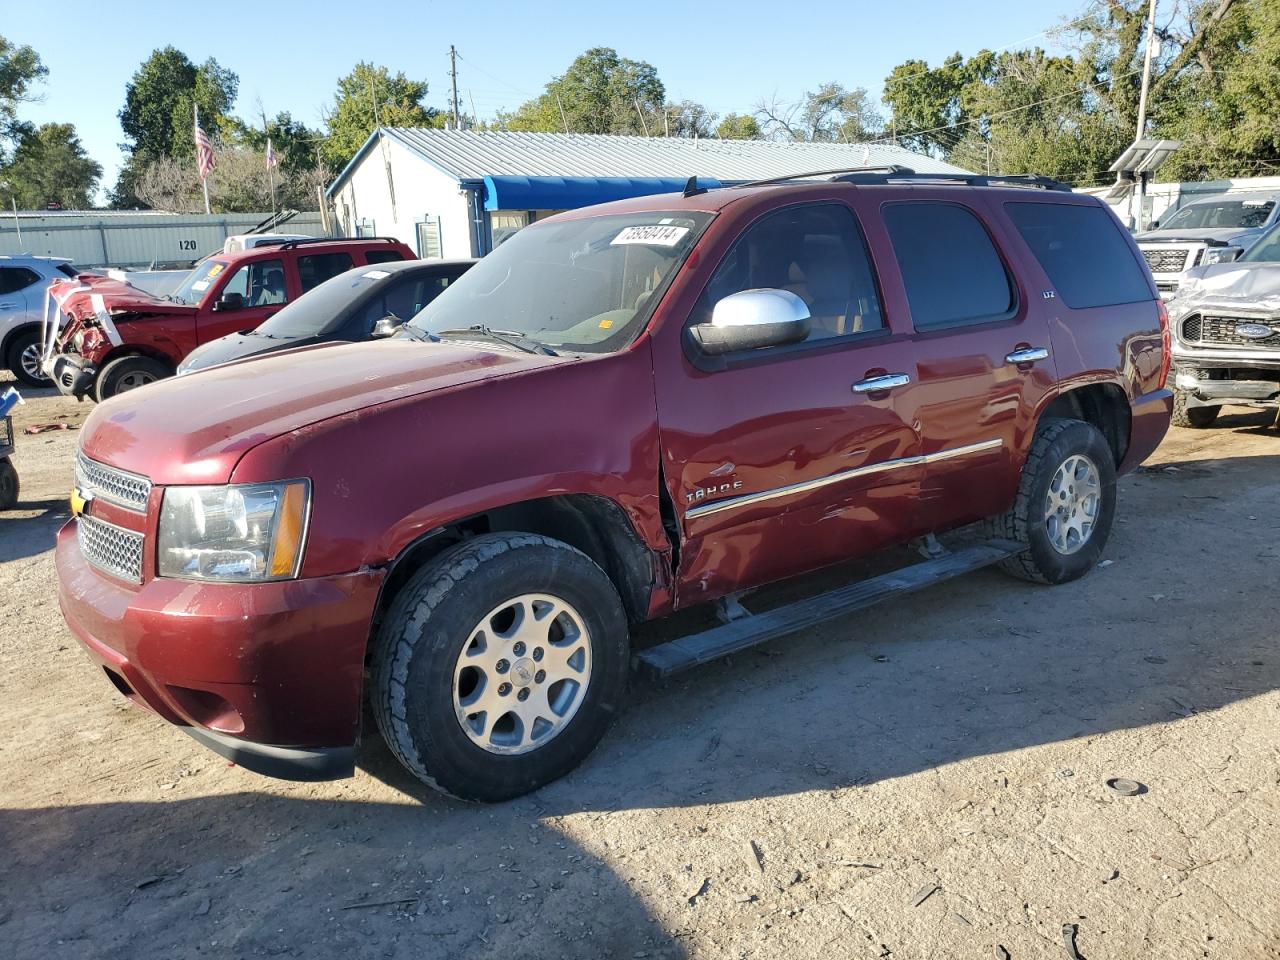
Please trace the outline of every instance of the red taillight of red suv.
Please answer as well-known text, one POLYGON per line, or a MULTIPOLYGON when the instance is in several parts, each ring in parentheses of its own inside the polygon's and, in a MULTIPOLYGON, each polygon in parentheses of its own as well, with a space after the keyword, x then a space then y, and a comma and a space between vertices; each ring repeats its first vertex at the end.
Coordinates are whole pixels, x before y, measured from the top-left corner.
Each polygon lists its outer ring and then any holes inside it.
POLYGON ((1161 345, 1162 353, 1160 373, 1157 389, 1163 389, 1166 385, 1171 364, 1171 332, 1168 312, 1163 300, 1157 300, 1161 332, 1161 345))

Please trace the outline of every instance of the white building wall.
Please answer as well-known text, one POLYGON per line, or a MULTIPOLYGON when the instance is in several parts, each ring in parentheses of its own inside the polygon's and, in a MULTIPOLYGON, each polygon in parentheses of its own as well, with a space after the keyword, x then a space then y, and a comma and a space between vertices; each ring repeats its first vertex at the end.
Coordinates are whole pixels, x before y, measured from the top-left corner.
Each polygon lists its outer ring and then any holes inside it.
POLYGON ((335 212, 345 235, 354 236, 360 223, 371 224, 377 235, 393 237, 406 243, 420 255, 426 254, 419 244, 418 225, 430 218, 439 218, 443 257, 448 258, 472 257, 471 233, 472 229, 468 196, 453 177, 440 171, 396 142, 388 139, 367 153, 350 173, 342 187, 333 197, 335 212), (390 160, 391 183, 394 187, 394 205, 384 160, 384 148, 390 160))

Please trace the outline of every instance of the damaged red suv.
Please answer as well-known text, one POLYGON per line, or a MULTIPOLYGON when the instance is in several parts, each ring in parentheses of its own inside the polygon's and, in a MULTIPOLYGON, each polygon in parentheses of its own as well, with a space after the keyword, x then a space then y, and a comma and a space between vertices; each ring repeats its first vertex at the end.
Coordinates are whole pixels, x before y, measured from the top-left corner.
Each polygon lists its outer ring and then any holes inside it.
POLYGON ((43 369, 63 394, 100 401, 174 374, 179 363, 198 346, 236 332, 253 329, 288 304, 321 283, 356 266, 415 259, 411 249, 399 241, 378 238, 356 239, 312 238, 256 246, 243 252, 219 254, 202 260, 170 295, 156 297, 127 283, 89 274, 50 288, 63 320, 54 332, 55 341, 43 362, 43 369))
POLYGON ((366 700, 390 749, 416 777, 454 795, 487 801, 513 797, 568 772, 592 750, 621 706, 631 662, 660 677, 988 563, 1051 585, 1084 576, 1099 559, 1116 511, 1116 478, 1153 452, 1170 423, 1169 343, 1163 307, 1137 248, 1105 204, 1042 178, 931 177, 890 169, 656 196, 565 213, 524 229, 469 271, 389 340, 290 353, 214 369, 101 404, 81 431, 72 519, 58 535, 60 605, 72 630, 118 691, 251 770, 293 778, 339 777, 353 772, 366 700), (633 652, 632 625, 917 538, 931 557, 873 584, 859 583, 633 652))

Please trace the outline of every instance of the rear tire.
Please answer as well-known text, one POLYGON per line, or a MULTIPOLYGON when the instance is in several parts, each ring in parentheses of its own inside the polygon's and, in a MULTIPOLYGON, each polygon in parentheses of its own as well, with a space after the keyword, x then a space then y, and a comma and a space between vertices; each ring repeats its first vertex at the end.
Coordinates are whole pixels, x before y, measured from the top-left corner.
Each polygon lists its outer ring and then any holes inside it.
POLYGON ((19 492, 19 482, 17 472, 8 457, 0 459, 0 511, 12 509, 17 503, 19 492))
POLYGON ((1210 427, 1216 421, 1222 406, 1187 406, 1188 395, 1185 391, 1175 389, 1172 416, 1171 421, 1173 425, 1186 428, 1203 429, 1210 427))
POLYGON ((101 402, 118 394, 147 385, 157 380, 167 378, 173 374, 173 369, 161 362, 149 357, 137 355, 131 355, 118 358, 106 364, 98 374, 94 388, 94 395, 97 401, 101 402))
POLYGON ((41 333, 39 329, 30 329, 22 331, 15 335, 9 345, 5 360, 7 367, 19 381, 29 386, 37 387, 51 385, 51 380, 40 370, 41 333))
POLYGON ((626 617, 613 583, 592 560, 567 544, 531 533, 481 535, 449 549, 414 574, 398 592, 374 642, 370 696, 377 723, 391 751, 409 771, 430 786, 461 799, 494 802, 525 794, 571 771, 591 752, 611 724, 624 693, 629 653, 626 617))
POLYGON ((986 535, 1025 544, 1026 551, 1001 563, 1004 570, 1022 579, 1045 584, 1060 584, 1079 578, 1093 568, 1105 546, 1114 517, 1116 497, 1113 453, 1102 434, 1090 424, 1075 419, 1048 419, 1039 426, 1021 475, 1016 500, 1007 512, 986 522, 986 535))

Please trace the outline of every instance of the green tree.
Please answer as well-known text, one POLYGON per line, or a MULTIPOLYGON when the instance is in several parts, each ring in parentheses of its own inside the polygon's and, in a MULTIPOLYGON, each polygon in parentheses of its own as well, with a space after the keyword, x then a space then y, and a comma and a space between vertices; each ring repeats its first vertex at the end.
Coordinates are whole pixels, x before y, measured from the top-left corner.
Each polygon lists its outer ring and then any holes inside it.
POLYGON ((326 164, 333 169, 341 170, 377 127, 443 127, 445 116, 424 102, 428 90, 427 83, 408 79, 402 71, 392 75, 387 68, 362 61, 347 75, 339 79, 335 104, 327 119, 328 136, 322 145, 322 155, 326 164))
POLYGON ((700 103, 688 99, 677 103, 667 104, 663 109, 663 115, 658 118, 659 124, 650 121, 646 124, 649 134, 655 136, 664 136, 708 138, 714 136, 714 126, 717 116, 700 103))
POLYGON ((720 139, 733 140, 752 140, 761 139, 763 135, 755 116, 730 113, 721 120, 715 131, 715 136, 720 139))
POLYGON ((26 133, 20 141, 11 161, 0 172, 0 201, 5 205, 15 202, 19 208, 40 209, 53 201, 67 209, 86 209, 92 206, 92 198, 102 173, 102 167, 88 156, 71 124, 46 124, 26 133))
POLYGON ((514 113, 500 113, 498 120, 508 130, 631 135, 661 135, 665 130, 662 120, 666 99, 664 88, 652 64, 620 57, 614 48, 591 48, 577 57, 563 75, 552 78, 542 95, 521 105, 514 113))
POLYGON ((153 52, 135 73, 126 87, 125 105, 118 114, 127 143, 123 145, 128 155, 113 195, 113 203, 118 206, 133 206, 139 201, 133 187, 141 170, 149 163, 168 157, 190 157, 194 155, 193 105, 199 105, 202 128, 216 141, 220 136, 238 92, 238 77, 211 58, 198 66, 176 48, 169 46, 153 52))
POLYGON ((801 100, 793 103, 763 102, 758 105, 756 115, 761 121, 766 136, 776 139, 804 142, 862 142, 879 136, 883 121, 864 88, 848 89, 835 82, 827 82, 814 91, 807 91, 801 100))
POLYGON ((34 98, 32 91, 34 85, 47 75, 47 70, 34 49, 26 45, 15 45, 0 35, 0 163, 4 160, 6 150, 29 129, 17 119, 17 106, 34 98))
POLYGON ((281 169, 291 171, 309 170, 321 165, 320 160, 325 137, 321 131, 307 127, 303 122, 294 119, 289 111, 281 111, 273 118, 268 118, 264 123, 252 124, 236 118, 229 121, 224 129, 224 137, 229 143, 265 153, 268 139, 270 139, 281 169))

